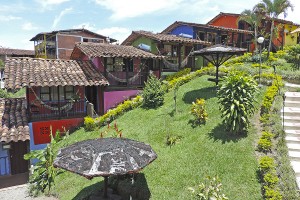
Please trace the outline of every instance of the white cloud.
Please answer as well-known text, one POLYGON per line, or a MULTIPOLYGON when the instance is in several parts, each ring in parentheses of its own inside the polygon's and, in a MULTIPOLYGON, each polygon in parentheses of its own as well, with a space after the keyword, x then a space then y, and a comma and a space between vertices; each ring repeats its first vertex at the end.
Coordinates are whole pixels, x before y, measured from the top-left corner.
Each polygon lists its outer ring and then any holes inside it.
POLYGON ((20 20, 21 18, 22 17, 18 17, 10 15, 6 16, 2 15, 0 15, 0 21, 8 22, 9 21, 16 20, 20 20))
POLYGON ((35 0, 36 2, 40 4, 44 7, 46 7, 54 5, 58 5, 64 3, 64 2, 68 2, 70 0, 35 0))
POLYGON ((131 18, 160 11, 167 10, 173 10, 177 8, 178 8, 179 4, 185 0, 170 0, 166 1, 160 0, 153 0, 149 1, 149 0, 145 1, 139 0, 94 0, 96 3, 113 12, 110 18, 114 20, 120 20, 126 18, 131 18))
POLYGON ((95 24, 91 24, 88 22, 86 23, 82 23, 78 25, 74 26, 73 27, 73 28, 78 29, 79 29, 83 28, 88 30, 93 31, 96 29, 95 26, 95 24))
POLYGON ((125 40, 129 35, 130 33, 131 35, 131 30, 127 28, 121 27, 111 27, 109 28, 105 28, 97 30, 97 33, 102 35, 107 36, 114 39, 118 40, 120 44, 123 40, 125 40))
POLYGON ((38 27, 34 26, 31 22, 27 22, 23 24, 22 27, 23 30, 29 31, 38 29, 38 27))
POLYGON ((63 16, 69 13, 74 9, 71 8, 67 8, 65 9, 62 11, 61 11, 59 15, 55 17, 54 22, 53 20, 52 28, 55 28, 62 18, 63 16))

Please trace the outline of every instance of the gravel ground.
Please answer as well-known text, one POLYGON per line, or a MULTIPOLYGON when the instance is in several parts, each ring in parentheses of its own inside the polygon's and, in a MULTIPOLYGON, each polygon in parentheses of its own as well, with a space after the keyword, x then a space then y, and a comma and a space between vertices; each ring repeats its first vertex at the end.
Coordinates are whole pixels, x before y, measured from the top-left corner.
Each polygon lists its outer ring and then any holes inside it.
POLYGON ((0 189, 0 199, 3 200, 40 200, 57 200, 56 198, 52 197, 44 197, 46 196, 38 197, 34 198, 29 196, 27 190, 27 184, 22 185, 16 186, 0 189))

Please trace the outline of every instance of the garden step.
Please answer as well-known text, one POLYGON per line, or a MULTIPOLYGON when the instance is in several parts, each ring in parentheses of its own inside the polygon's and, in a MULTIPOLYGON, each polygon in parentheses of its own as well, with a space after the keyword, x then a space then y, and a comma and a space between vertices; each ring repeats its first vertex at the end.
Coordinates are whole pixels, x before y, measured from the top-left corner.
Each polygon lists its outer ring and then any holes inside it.
POLYGON ((288 87, 299 88, 300 88, 300 85, 299 84, 295 84, 286 82, 284 85, 288 87))
POLYGON ((300 176, 300 161, 291 161, 291 165, 294 171, 297 176, 300 176))
POLYGON ((285 103, 285 107, 295 107, 300 108, 300 101, 292 101, 286 100, 285 103))
POLYGON ((300 163, 300 152, 298 151, 289 150, 288 153, 288 154, 292 161, 299 161, 300 163))
MULTIPOLYGON (((289 122, 300 123, 300 116, 284 116, 284 122, 289 122)), ((280 117, 283 118, 283 116, 280 117)))
POLYGON ((299 189, 300 187, 300 176, 296 176, 296 180, 298 187, 299 189))
POLYGON ((284 129, 287 130, 300 130, 300 123, 288 122, 284 122, 284 129))
POLYGON ((287 98, 300 98, 300 92, 286 92, 285 95, 287 101, 287 98))
POLYGON ((285 130, 285 133, 288 135, 299 135, 300 138, 300 130, 285 130))
POLYGON ((284 109, 281 109, 281 114, 283 117, 283 110, 284 112, 284 116, 300 116, 300 108, 292 107, 284 107, 284 109))
POLYGON ((295 143, 300 144, 300 137, 290 136, 286 136, 285 138, 286 142, 295 143))
POLYGON ((295 143, 289 142, 286 144, 289 150, 296 151, 300 151, 300 144, 299 143, 295 143))

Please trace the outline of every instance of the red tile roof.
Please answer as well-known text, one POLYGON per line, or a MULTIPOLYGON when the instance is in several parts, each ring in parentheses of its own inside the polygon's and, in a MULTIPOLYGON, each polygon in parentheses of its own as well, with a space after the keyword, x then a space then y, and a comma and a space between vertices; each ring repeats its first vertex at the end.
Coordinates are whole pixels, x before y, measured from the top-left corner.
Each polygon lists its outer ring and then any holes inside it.
POLYGON ((105 85, 109 83, 108 82, 101 73, 96 70, 92 62, 88 61, 63 60, 55 59, 52 60, 48 59, 23 58, 8 58, 5 63, 5 88, 10 89, 18 89, 23 87, 42 86, 64 86, 68 85, 77 86, 105 85))
POLYGON ((16 99, 0 99, 0 116, 1 120, 0 127, 0 140, 1 142, 5 142, 7 143, 13 141, 13 142, 30 140, 30 133, 29 129, 27 116, 26 112, 26 108, 25 106, 26 102, 25 98, 20 98, 16 99))
POLYGON ((90 58, 99 57, 118 57, 127 58, 125 57, 131 58, 135 57, 140 58, 161 58, 161 56, 158 56, 153 54, 149 52, 144 51, 132 46, 116 45, 100 43, 94 43, 85 42, 81 43, 77 43, 72 53, 71 58, 74 58, 74 55, 79 53, 80 52, 81 52, 86 55, 90 58))
POLYGON ((34 50, 30 50, 16 49, 4 48, 0 48, 0 55, 18 56, 34 56, 35 54, 34 50))
POLYGON ((175 35, 160 33, 154 33, 147 31, 133 31, 131 35, 126 39, 123 41, 122 45, 130 45, 138 38, 142 36, 155 40, 161 42, 180 43, 197 44, 210 45, 211 43, 199 40, 182 37, 177 36, 175 35))

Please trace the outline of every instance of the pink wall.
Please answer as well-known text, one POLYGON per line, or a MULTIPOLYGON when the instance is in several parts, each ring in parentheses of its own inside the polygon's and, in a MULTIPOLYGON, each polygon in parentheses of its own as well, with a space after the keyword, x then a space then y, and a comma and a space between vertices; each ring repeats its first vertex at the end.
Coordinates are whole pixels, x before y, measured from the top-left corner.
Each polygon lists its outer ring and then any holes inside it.
POLYGON ((114 107, 125 100, 129 98, 137 95, 140 91, 138 90, 129 90, 125 91, 116 91, 104 92, 104 112, 107 112, 107 110, 114 107))
POLYGON ((96 67, 100 72, 104 72, 104 62, 103 58, 97 57, 95 58, 94 58, 92 62, 93 62, 96 67))

